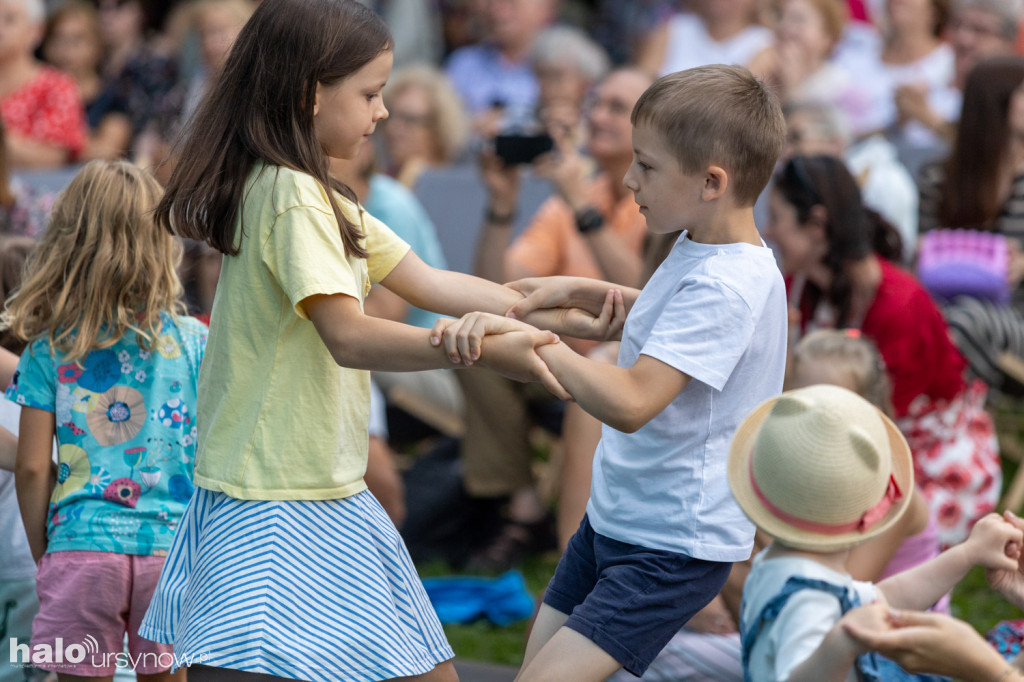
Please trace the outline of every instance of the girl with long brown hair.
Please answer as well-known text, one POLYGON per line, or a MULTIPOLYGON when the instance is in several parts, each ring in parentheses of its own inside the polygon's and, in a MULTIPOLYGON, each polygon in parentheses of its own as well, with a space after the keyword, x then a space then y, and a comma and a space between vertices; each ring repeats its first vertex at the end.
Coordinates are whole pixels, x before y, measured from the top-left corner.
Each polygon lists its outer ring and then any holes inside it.
MULTIPOLYGON (((193 502, 182 523, 142 630, 144 636, 171 643, 192 662, 189 679, 341 679, 366 681, 416 676, 431 680, 454 680, 452 653, 396 529, 365 486, 370 370, 409 371, 452 366, 442 347, 431 344, 431 331, 365 315, 361 304, 372 283, 379 283, 418 307, 453 316, 479 309, 502 314, 521 296, 507 287, 426 266, 391 230, 361 209, 351 189, 329 175, 329 158, 353 159, 387 113, 381 94, 392 67, 392 39, 380 17, 353 0, 264 0, 240 33, 221 71, 206 93, 179 144, 179 159, 155 216, 183 236, 208 243, 225 255, 211 314, 210 341, 199 388, 199 438, 193 502)), ((504 333, 486 338, 480 362, 523 380, 542 380, 560 395, 566 395, 533 349, 557 337, 497 315, 487 325, 504 333)))

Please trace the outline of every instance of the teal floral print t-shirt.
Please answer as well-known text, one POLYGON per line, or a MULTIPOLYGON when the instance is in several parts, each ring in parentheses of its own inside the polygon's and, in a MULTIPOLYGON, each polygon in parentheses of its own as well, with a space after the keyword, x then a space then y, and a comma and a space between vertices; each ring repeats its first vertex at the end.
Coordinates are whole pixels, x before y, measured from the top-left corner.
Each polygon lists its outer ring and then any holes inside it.
POLYGON ((162 332, 150 351, 140 348, 132 331, 110 348, 93 351, 79 362, 58 356, 46 337, 34 341, 23 353, 6 397, 21 405, 54 413, 59 456, 57 482, 48 507, 48 551, 87 550, 139 555, 164 555, 171 546, 172 535, 193 492, 192 475, 197 436, 195 414, 199 368, 206 343, 207 328, 194 318, 162 315, 162 332))

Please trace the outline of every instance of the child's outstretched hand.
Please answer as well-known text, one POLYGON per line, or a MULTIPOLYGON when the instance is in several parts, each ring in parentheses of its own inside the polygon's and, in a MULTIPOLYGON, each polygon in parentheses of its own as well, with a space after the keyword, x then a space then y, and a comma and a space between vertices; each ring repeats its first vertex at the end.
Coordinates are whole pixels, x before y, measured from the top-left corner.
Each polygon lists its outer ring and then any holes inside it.
POLYGON ((516 319, 529 320, 534 326, 556 329, 569 336, 602 341, 617 339, 622 331, 626 317, 626 309, 621 290, 593 280, 571 277, 524 278, 506 285, 525 296, 510 308, 507 315, 516 319))
POLYGON ((971 565, 982 566, 993 571, 1003 571, 1014 572, 1018 570, 1022 544, 1024 544, 1024 531, 998 514, 991 513, 979 520, 972 529, 969 536, 960 547, 965 553, 971 565))
POLYGON ((558 337, 551 332, 532 329, 532 331, 514 331, 486 336, 480 359, 481 364, 513 380, 528 382, 537 381, 543 384, 552 394, 564 400, 572 400, 572 396, 560 383, 536 351, 537 347, 558 342, 558 337))
MULTIPOLYGON (((484 312, 471 312, 456 320, 445 318, 439 319, 435 324, 430 337, 432 345, 439 346, 443 344, 446 353, 454 364, 462 363, 469 366, 480 359, 484 336, 502 334, 516 331, 529 332, 538 331, 535 327, 514 319, 484 312)), ((552 334, 553 339, 547 343, 558 342, 558 336, 552 334)))
MULTIPOLYGON (((1008 545, 1006 549, 1007 557, 1016 558, 1016 566, 1012 569, 986 569, 986 576, 991 587, 1001 593, 1006 599, 1019 608, 1024 608, 1024 548, 1019 542, 1015 545, 1008 545)), ((1024 521, 1008 510, 1004 512, 1003 518, 1006 522, 1019 530, 1024 531, 1024 521)))

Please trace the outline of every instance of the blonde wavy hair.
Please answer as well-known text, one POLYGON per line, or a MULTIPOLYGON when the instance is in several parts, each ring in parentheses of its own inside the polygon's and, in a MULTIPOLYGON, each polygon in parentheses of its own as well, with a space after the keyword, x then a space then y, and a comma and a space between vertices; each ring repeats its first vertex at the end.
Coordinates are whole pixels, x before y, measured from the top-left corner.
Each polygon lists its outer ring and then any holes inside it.
POLYGON ((151 349, 161 330, 161 313, 184 314, 181 285, 176 270, 181 258, 181 245, 154 221, 154 210, 164 191, 149 173, 125 161, 94 161, 85 166, 56 200, 48 228, 26 264, 24 282, 8 299, 0 321, 0 327, 29 342, 47 335, 51 345, 70 359, 81 360, 91 351, 110 347, 131 330, 137 333, 140 347, 151 349))

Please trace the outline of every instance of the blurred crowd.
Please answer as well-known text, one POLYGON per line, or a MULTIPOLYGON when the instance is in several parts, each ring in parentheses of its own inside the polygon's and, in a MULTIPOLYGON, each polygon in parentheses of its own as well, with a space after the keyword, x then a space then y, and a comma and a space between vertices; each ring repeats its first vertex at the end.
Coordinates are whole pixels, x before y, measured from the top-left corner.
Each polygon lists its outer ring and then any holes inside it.
MULTIPOLYGON (((819 328, 853 328, 875 343, 893 386, 885 401, 910 441, 933 535, 951 545, 997 503, 1001 475, 992 426, 983 413, 992 400, 1024 395, 1013 358, 1024 358, 1024 43, 1021 39, 1023 0, 367 0, 388 22, 395 40, 395 69, 383 96, 390 114, 359 158, 331 165, 368 211, 394 229, 430 265, 443 267, 470 244, 469 272, 500 282, 538 276, 573 274, 639 287, 662 260, 676 237, 652 238, 622 178, 633 159, 630 113, 639 96, 659 75, 712 63, 744 65, 771 85, 784 103, 789 141, 776 178, 757 205, 758 227, 777 255, 790 286, 792 342, 819 328), (924 303, 910 295, 915 277, 932 296, 924 303), (456 213, 465 227, 454 231, 439 222, 456 213)), ((163 180, 182 163, 174 142, 230 58, 231 45, 255 7, 251 0, 0 0, 0 234, 37 238, 55 194, 81 164, 94 159, 128 158, 163 180)), ((564 545, 583 516, 600 424, 576 406, 561 403, 536 384, 517 384, 492 373, 439 371, 377 376, 368 483, 417 553, 496 572, 515 565, 528 553, 564 545), (402 477, 394 452, 432 452, 402 477), (547 467, 538 466, 538 449, 551 454, 547 467)), ((210 319, 221 255, 204 244, 187 243, 182 276, 191 313, 210 319)), ((431 328, 436 317, 376 287, 365 303, 367 313, 431 328)), ((615 347, 570 341, 576 349, 614 363, 615 347)))

